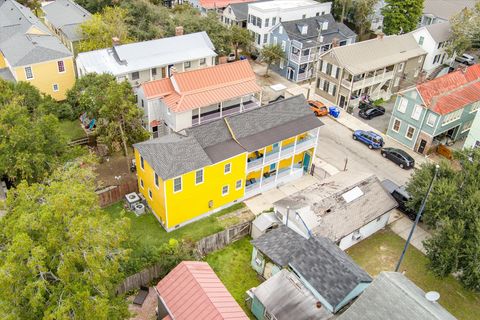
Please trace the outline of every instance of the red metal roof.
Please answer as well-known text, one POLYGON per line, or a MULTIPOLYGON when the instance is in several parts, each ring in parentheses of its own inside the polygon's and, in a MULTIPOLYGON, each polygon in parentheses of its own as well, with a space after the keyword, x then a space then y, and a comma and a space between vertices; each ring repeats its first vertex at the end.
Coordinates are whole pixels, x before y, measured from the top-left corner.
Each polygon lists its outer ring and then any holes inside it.
POLYGON ((158 283, 156 287, 158 292, 165 303, 173 318, 177 320, 189 320, 210 319, 208 320, 223 319, 248 320, 248 317, 233 298, 208 264, 207 262, 189 261, 183 261, 158 283))
POLYGON ((174 112, 181 112, 211 105, 261 91, 261 87, 256 82, 254 72, 247 60, 239 61, 186 72, 174 74, 170 78, 148 82, 142 85, 146 99, 160 98, 174 112))
POLYGON ((234 3, 250 2, 254 2, 256 0, 200 0, 200 6, 207 9, 221 8, 225 8, 228 5, 234 3))
POLYGON ((418 85, 416 87, 427 107, 433 111, 440 114, 446 114, 462 108, 467 105, 480 100, 480 63, 469 67, 464 70, 458 70, 435 79, 418 85))

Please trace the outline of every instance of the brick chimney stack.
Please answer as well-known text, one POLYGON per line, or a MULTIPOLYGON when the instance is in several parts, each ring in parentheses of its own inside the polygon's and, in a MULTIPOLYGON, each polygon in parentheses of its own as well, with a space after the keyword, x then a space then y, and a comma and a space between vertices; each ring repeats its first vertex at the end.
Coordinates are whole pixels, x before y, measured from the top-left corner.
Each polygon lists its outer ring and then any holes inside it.
POLYGON ((184 35, 184 30, 183 26, 178 26, 176 27, 175 28, 175 36, 180 36, 184 35))

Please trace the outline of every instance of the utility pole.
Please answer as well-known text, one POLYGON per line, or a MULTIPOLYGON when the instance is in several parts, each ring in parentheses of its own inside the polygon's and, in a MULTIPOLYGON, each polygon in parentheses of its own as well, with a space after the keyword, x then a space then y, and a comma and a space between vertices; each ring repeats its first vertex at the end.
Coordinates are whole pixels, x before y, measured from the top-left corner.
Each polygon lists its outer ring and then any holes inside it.
POLYGON ((403 260, 408 247, 412 237, 415 229, 420 219, 424 209, 429 194, 430 194, 433 184, 433 183, 437 176, 439 168, 439 167, 438 163, 435 167, 435 169, 434 174, 431 181, 426 194, 417 213, 416 218, 413 225, 411 229, 403 250, 403 251, 397 264, 394 272, 398 272, 398 271, 403 260))

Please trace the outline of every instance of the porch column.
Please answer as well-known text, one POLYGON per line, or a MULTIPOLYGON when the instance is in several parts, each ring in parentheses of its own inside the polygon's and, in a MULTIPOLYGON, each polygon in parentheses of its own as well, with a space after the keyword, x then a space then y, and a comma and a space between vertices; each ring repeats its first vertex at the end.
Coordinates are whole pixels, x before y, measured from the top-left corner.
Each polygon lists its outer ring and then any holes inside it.
POLYGON ((222 117, 223 111, 222 113, 223 109, 223 102, 221 102, 220 105, 220 118, 222 118, 222 117))
POLYGON ((240 112, 243 112, 243 95, 240 99, 240 112))
POLYGON ((201 109, 199 106, 198 111, 198 123, 200 126, 201 120, 201 109))
MULTIPOLYGON (((312 158, 313 158, 314 156, 315 158, 318 143, 319 137, 319 131, 320 131, 318 127, 316 130, 316 136, 314 148, 312 158)), ((312 159, 312 163, 313 163, 313 159, 312 159)))
POLYGON ((298 137, 297 135, 295 138, 294 147, 293 151, 291 164, 290 169, 290 175, 293 171, 294 161, 296 150, 297 143, 298 137))
POLYGON ((264 164, 265 166, 266 151, 266 147, 264 147, 263 152, 262 167, 262 171, 263 169, 264 164))
POLYGON ((260 179, 260 183, 259 188, 261 188, 263 183, 263 176, 264 170, 264 166, 262 166, 260 179))
POLYGON ((280 160, 277 164, 276 162, 276 171, 274 183, 275 183, 276 185, 277 181, 279 170, 280 169, 279 166, 280 160))

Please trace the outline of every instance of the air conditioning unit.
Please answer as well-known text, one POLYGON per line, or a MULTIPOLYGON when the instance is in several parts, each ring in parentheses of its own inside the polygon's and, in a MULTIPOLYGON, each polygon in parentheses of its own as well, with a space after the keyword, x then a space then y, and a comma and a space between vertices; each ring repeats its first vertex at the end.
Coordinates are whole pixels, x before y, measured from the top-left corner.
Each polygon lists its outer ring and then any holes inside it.
POLYGON ((134 192, 132 193, 126 194, 125 197, 127 204, 130 210, 132 210, 134 209, 134 205, 138 202, 140 202, 140 197, 134 192))
POLYGON ((139 202, 140 203, 135 204, 133 209, 134 209, 135 214, 138 216, 139 216, 145 213, 145 206, 144 204, 139 202))
POLYGON ((362 237, 361 233, 359 231, 355 231, 352 236, 352 239, 356 241, 361 239, 362 237))
POLYGON ((213 200, 210 200, 208 203, 208 207, 211 208, 213 208, 214 203, 213 200))

